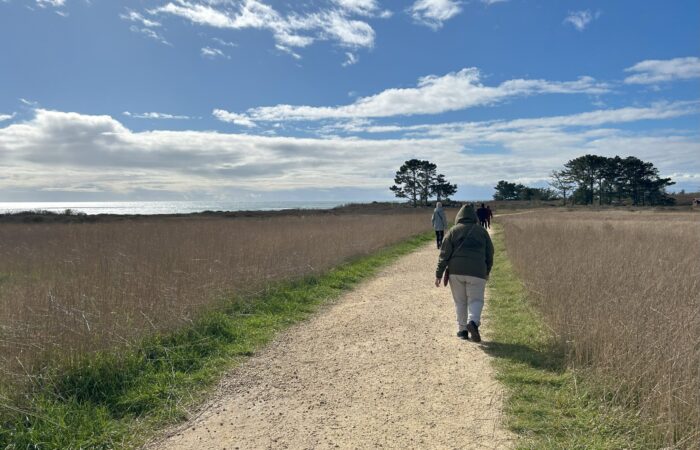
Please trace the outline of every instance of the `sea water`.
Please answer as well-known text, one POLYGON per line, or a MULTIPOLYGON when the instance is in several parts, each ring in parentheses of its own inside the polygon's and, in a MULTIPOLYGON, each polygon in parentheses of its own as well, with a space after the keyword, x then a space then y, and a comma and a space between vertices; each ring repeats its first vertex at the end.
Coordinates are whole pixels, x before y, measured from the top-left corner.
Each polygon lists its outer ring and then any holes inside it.
POLYGON ((190 201, 134 201, 132 202, 0 202, 0 213, 13 213, 25 211, 48 211, 58 213, 62 213, 69 209, 75 213, 84 213, 89 215, 102 214, 115 214, 128 215, 139 214, 143 215, 164 214, 182 214, 209 211, 272 211, 290 209, 329 209, 341 205, 343 202, 325 201, 190 201))

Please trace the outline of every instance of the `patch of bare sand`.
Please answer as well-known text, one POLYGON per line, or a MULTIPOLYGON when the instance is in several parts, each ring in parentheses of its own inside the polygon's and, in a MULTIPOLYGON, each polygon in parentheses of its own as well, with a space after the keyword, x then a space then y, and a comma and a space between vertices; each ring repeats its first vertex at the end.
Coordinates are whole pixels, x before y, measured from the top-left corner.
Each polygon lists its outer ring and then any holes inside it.
MULTIPOLYGON (((437 252, 431 245, 401 258, 374 278, 362 284, 308 321, 284 332, 268 347, 226 376, 213 400, 199 416, 175 430, 153 447, 163 449, 310 449, 340 448, 347 449, 392 448, 496 449, 511 447, 515 437, 501 426, 502 390, 496 380, 488 357, 478 344, 457 339, 454 308, 449 289, 432 285, 437 252)), ((484 338, 488 341, 488 320, 486 316, 484 338)))

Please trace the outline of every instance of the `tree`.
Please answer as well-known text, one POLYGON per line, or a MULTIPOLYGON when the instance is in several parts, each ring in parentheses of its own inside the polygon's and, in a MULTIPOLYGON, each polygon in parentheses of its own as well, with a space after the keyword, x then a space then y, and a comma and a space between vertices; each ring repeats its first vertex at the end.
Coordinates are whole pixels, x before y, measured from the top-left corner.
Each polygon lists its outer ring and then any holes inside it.
POLYGON ((456 193, 457 186, 448 182, 443 174, 437 175, 437 165, 429 161, 425 160, 412 159, 405 162, 396 173, 394 181, 395 185, 389 188, 398 198, 408 198, 414 208, 420 203, 426 205, 433 195, 437 195, 438 201, 456 193))
MULTIPOLYGON (((626 198, 630 199, 634 205, 657 204, 666 204, 671 201, 666 191, 666 187, 676 184, 669 178, 660 178, 657 170, 651 162, 646 162, 632 156, 624 158, 617 156, 611 158, 594 155, 585 155, 566 162, 564 170, 554 173, 571 181, 576 185, 573 191, 572 200, 577 203, 593 204, 597 196, 599 205, 612 203, 615 198, 619 204, 626 198)), ((557 181, 553 174, 553 181, 549 184, 561 191, 557 186, 557 181)))
POLYGON ((564 170, 560 171, 553 170, 551 174, 551 180, 549 184, 554 190, 562 194, 564 206, 567 202, 567 193, 572 191, 574 187, 574 181, 568 177, 566 172, 564 170))
POLYGON ((396 173, 394 180, 395 185, 390 187, 390 190, 399 198, 408 198, 414 208, 417 206, 418 198, 421 189, 419 175, 421 168, 421 161, 417 159, 412 159, 405 162, 396 173))
POLYGON ((522 186, 519 193, 519 199, 522 200, 532 201, 534 200, 547 201, 557 199, 556 194, 553 190, 546 188, 540 188, 530 187, 519 185, 522 186))
POLYGON ((431 187, 431 192, 436 195, 437 201, 441 201, 443 198, 447 200, 449 196, 455 194, 457 191, 457 184, 450 184, 445 178, 444 174, 439 174, 435 179, 431 187))
POLYGON ((561 193, 566 205, 568 193, 571 203, 588 204, 593 205, 597 199, 599 205, 616 203, 622 203, 623 199, 630 199, 634 205, 662 205, 673 204, 674 199, 666 192, 666 188, 675 184, 670 178, 660 178, 653 164, 632 156, 624 158, 618 156, 608 157, 588 154, 568 161, 562 170, 552 172, 549 184, 555 190, 544 188, 535 188, 502 180, 495 186, 494 200, 551 200, 556 198, 556 192, 561 193))
POLYGON ((496 192, 494 195, 494 200, 519 200, 521 192, 525 189, 525 186, 521 184, 517 184, 505 181, 506 180, 500 180, 495 187, 496 192))
POLYGON ((649 162, 645 162, 635 157, 631 156, 622 160, 621 169, 623 177, 625 181, 627 192, 632 201, 633 205, 645 204, 645 191, 652 187, 649 182, 657 178, 658 180, 658 170, 649 162))
POLYGON ((565 164, 565 168, 563 172, 565 176, 573 181, 578 185, 577 192, 583 194, 586 204, 593 204, 595 197, 595 186, 597 182, 599 187, 602 182, 602 170, 606 162, 606 158, 600 156, 587 154, 569 161, 565 164))
POLYGON ((429 198, 432 194, 432 188, 436 179, 437 165, 426 160, 424 160, 420 162, 420 169, 418 177, 420 188, 420 197, 422 204, 427 206, 429 198))
POLYGON ((602 179, 604 179, 600 194, 606 204, 611 204, 613 201, 613 197, 616 197, 617 203, 621 203, 624 196, 625 182, 622 170, 622 160, 618 155, 613 158, 607 158, 603 168, 601 170, 602 179))

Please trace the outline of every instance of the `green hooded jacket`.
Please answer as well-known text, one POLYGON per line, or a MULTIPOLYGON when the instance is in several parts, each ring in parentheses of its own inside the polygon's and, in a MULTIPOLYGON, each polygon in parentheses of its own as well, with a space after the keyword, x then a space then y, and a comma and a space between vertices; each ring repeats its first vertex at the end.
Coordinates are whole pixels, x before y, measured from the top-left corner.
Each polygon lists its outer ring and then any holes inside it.
POLYGON ((455 219, 456 225, 450 229, 444 238, 441 248, 439 259, 436 271, 436 278, 441 278, 447 267, 451 275, 467 275, 480 278, 487 279, 492 267, 494 250, 492 242, 488 233, 478 222, 477 217, 472 205, 465 205, 460 210, 455 219))

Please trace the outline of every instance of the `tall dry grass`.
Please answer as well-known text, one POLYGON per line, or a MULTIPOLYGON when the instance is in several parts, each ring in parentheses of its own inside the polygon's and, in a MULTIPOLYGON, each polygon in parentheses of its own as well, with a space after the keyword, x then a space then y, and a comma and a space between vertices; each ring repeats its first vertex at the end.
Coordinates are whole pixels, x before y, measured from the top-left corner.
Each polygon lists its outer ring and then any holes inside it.
POLYGON ((85 224, 0 224, 0 382, 24 378, 54 358, 67 364, 89 352, 128 344, 148 333, 171 329, 189 321, 223 297, 264 289, 269 283, 319 273, 352 258, 367 254, 430 229, 430 212, 418 211, 406 214, 284 216, 228 219, 161 219, 85 224))
POLYGON ((658 446, 671 445, 683 448, 696 448, 700 440, 700 214, 684 213, 663 213, 587 212, 565 213, 550 212, 545 217, 537 213, 502 217, 508 254, 548 323, 569 352, 570 363, 576 367, 597 372, 608 397, 639 410, 641 416, 651 419, 663 440, 658 446))

